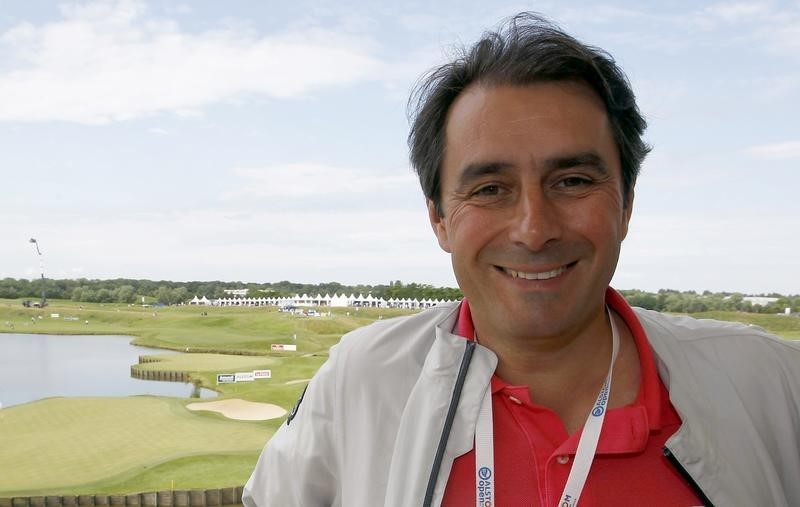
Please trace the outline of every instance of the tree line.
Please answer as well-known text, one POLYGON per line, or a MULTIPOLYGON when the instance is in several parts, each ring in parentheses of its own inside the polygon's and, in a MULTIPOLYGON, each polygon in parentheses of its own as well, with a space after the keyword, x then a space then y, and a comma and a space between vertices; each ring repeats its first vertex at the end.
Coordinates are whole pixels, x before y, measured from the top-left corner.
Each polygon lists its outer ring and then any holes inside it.
POLYGON ((759 294, 758 296, 777 298, 774 302, 764 305, 758 305, 744 299, 746 295, 741 293, 705 291, 701 293, 694 291, 682 291, 663 289, 655 293, 638 290, 620 290, 622 294, 631 305, 658 311, 676 313, 696 313, 710 311, 734 311, 771 314, 784 312, 787 307, 796 312, 800 311, 800 295, 792 295, 788 296, 775 293, 765 294, 759 294))
MULTIPOLYGON (((183 282, 128 279, 95 280, 89 279, 21 279, 5 278, 0 281, 0 298, 10 299, 27 298, 36 299, 41 296, 43 286, 47 299, 67 299, 80 302, 119 303, 138 303, 143 296, 148 303, 177 304, 187 302, 195 296, 213 299, 227 296, 225 289, 248 289, 249 297, 290 297, 296 294, 321 295, 347 294, 366 295, 371 294, 377 298, 452 300, 460 299, 463 295, 459 289, 415 283, 404 283, 399 280, 377 285, 346 285, 336 282, 309 284, 282 281, 271 283, 251 283, 224 281, 197 281, 183 282)), ((624 290, 620 291, 630 304, 652 310, 679 313, 694 313, 708 311, 738 311, 758 313, 781 313, 788 307, 800 312, 800 295, 761 294, 778 300, 762 307, 745 300, 745 294, 729 292, 702 292, 662 289, 655 293, 638 290, 624 290)))
POLYGON ((282 281, 271 283, 250 283, 223 281, 197 281, 183 282, 128 279, 95 280, 91 279, 23 279, 5 278, 0 281, 0 298, 11 299, 25 298, 38 299, 44 289, 47 299, 66 299, 79 302, 118 303, 138 303, 143 296, 148 303, 177 304, 187 302, 195 296, 213 299, 230 296, 223 291, 231 289, 248 289, 248 297, 289 297, 299 294, 317 295, 352 294, 372 295, 377 298, 395 298, 455 300, 463 297, 460 289, 414 283, 404 284, 400 281, 392 281, 385 285, 346 285, 336 282, 307 284, 282 281))

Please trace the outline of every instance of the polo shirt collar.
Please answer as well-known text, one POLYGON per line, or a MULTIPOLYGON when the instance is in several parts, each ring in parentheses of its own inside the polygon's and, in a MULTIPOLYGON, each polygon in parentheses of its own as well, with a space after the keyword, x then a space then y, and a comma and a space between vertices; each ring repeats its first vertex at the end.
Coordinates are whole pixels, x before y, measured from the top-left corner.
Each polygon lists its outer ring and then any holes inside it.
MULTIPOLYGON (((662 428, 662 409, 663 387, 658 374, 652 350, 646 335, 633 310, 619 293, 608 287, 605 296, 606 304, 619 315, 630 330, 637 349, 640 363, 640 387, 635 401, 630 405, 609 410, 607 413, 597 450, 597 454, 617 454, 641 451, 645 448, 650 432, 662 428)), ((456 334, 470 340, 474 339, 475 332, 468 300, 464 297, 459 308, 457 321, 454 328, 456 334)), ((492 393, 506 392, 532 406, 527 387, 510 385, 494 374, 491 381, 492 393)), ((564 441, 557 452, 564 454, 575 454, 580 436, 580 432, 576 432, 564 441)))

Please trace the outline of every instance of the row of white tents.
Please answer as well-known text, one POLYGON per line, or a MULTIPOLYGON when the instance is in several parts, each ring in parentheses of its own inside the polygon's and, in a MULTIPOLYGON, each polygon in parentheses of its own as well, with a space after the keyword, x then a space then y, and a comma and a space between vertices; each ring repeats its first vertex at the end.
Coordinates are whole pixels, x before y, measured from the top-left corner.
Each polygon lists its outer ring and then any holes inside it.
POLYGON ((376 298, 370 294, 363 296, 363 294, 356 295, 323 295, 310 296, 306 294, 296 295, 292 297, 225 297, 211 300, 205 297, 199 298, 195 296, 188 304, 192 305, 213 306, 272 306, 285 307, 289 306, 306 307, 362 307, 385 308, 424 309, 449 301, 427 298, 422 300, 405 298, 400 299, 394 298, 387 299, 381 298, 376 298))

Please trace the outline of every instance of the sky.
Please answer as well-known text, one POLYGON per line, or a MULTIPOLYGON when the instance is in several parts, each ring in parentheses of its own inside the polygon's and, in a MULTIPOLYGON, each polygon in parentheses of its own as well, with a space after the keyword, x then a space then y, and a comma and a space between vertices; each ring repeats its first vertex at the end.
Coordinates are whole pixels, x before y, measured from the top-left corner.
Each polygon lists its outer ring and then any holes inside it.
POLYGON ((645 140, 654 147, 638 179, 632 222, 612 285, 621 288, 800 294, 800 2, 739 1, 729 2, 413 1, 409 2, 323 1, 261 2, 240 0, 72 2, 0 0, 0 277, 39 278, 41 261, 30 238, 37 239, 46 278, 137 278, 173 280, 379 284, 395 280, 456 287, 448 255, 439 249, 429 224, 421 190, 407 158, 407 97, 420 76, 501 20, 524 9, 540 12, 581 40, 609 51, 628 75, 649 125, 645 140))

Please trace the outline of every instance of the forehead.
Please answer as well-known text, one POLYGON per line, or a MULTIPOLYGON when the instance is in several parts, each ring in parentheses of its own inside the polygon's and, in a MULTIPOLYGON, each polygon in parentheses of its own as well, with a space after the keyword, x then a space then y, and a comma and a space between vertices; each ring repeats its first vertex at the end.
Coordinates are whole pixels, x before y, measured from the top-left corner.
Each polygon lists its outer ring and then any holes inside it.
POLYGON ((538 83, 520 86, 506 85, 494 86, 472 85, 459 95, 448 112, 445 130, 446 145, 444 161, 445 179, 448 172, 475 162, 502 162, 517 165, 541 164, 554 157, 569 156, 578 152, 596 152, 610 168, 619 167, 619 156, 603 102, 589 86, 578 82, 563 81, 538 83))

